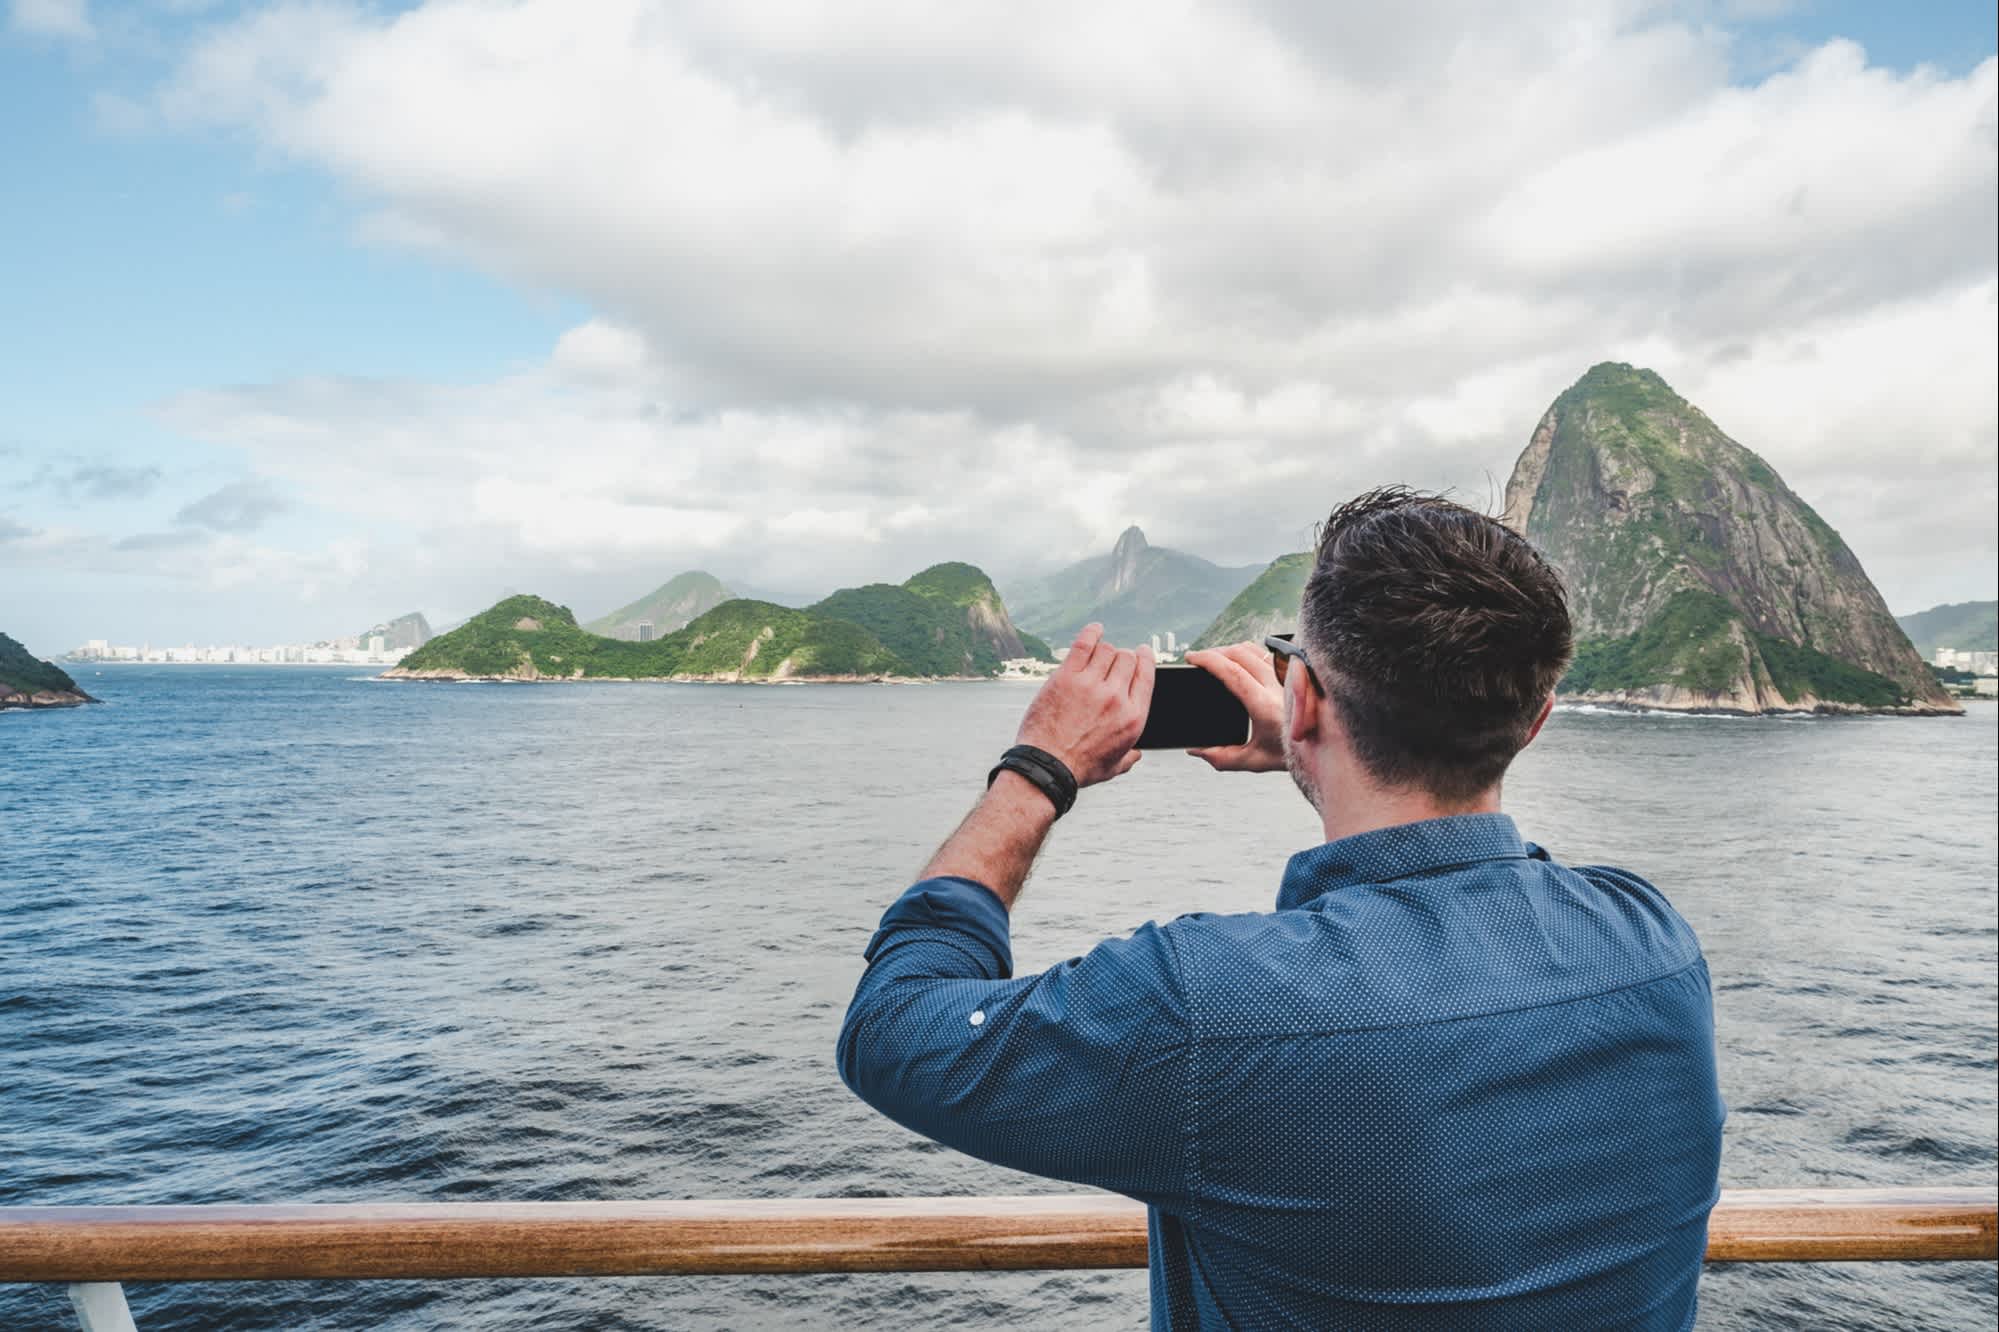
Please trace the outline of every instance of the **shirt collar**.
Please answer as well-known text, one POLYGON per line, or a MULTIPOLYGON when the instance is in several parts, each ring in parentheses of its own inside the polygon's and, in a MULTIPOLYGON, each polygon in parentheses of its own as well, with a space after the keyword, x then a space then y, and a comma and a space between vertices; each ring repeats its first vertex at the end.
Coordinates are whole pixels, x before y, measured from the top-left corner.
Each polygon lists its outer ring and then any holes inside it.
POLYGON ((1293 855, 1287 864, 1277 901, 1279 911, 1299 907, 1329 891, 1357 884, 1378 883, 1441 868, 1489 860, 1528 857, 1529 851, 1510 816, 1498 812, 1450 816, 1377 829, 1332 841, 1293 855))

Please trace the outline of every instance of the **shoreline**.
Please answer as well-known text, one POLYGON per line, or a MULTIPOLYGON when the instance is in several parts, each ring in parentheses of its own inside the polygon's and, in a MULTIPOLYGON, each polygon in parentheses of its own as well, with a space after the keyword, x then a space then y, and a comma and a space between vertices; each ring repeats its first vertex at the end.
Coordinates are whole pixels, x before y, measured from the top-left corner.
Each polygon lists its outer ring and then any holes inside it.
POLYGON ((0 685, 0 711, 47 711, 71 708, 100 703, 101 701, 80 690, 44 690, 29 692, 0 685))

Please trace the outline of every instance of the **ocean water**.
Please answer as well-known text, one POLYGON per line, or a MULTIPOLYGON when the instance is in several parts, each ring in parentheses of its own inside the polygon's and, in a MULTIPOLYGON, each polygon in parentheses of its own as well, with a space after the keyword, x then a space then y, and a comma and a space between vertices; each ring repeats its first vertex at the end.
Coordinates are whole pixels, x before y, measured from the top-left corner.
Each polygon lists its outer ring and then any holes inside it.
MULTIPOLYGON (((937 1149, 871 1114, 836 1079, 833 1042, 872 924, 974 797, 1030 695, 1022 686, 388 685, 335 669, 126 667, 83 679, 104 707, 0 718, 0 1204, 747 1197, 1067 1191, 937 1149)), ((1966 719, 1703 719, 1564 711, 1516 766, 1507 799, 1524 832, 1567 860, 1621 863, 1657 881, 1700 932, 1715 977, 1728 1122, 1723 1180, 1734 1186, 1994 1184, 1995 1178, 1995 885, 1999 710, 1982 704, 1966 719)), ((769 1278, 136 1285, 127 1291, 145 1329, 1138 1327, 1147 1314, 1143 1272, 769 1278)), ((1316 840, 1314 819, 1283 777, 1223 777, 1177 755, 1154 754, 1063 822, 1015 918, 1018 966, 1043 967, 1152 917, 1268 907, 1285 855, 1316 840)), ((1991 1328, 1999 1309, 1990 1265, 1864 1265, 1710 1268, 1703 1328, 1991 1328)), ((0 1329, 73 1326, 61 1287, 0 1286, 0 1329)))

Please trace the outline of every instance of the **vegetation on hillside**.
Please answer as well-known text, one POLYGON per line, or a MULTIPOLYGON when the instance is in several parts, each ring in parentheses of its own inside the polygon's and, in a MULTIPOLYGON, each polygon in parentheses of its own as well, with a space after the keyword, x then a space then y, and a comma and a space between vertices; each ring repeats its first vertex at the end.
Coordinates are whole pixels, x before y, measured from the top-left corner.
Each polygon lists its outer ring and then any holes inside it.
POLYGON ((1928 610, 1897 618, 1898 622, 1919 653, 1926 658, 1932 658, 1940 647, 1966 651, 1999 651, 1999 601, 1978 601, 1939 605, 1928 610))
POLYGON ((961 607, 967 607, 985 597, 997 602, 1000 595, 986 574, 976 566, 961 562, 947 562, 931 566, 907 579, 901 586, 913 593, 961 607))
POLYGON ((439 636, 404 657, 398 665, 407 670, 458 670, 473 675, 504 675, 518 671, 526 660, 541 674, 570 675, 594 660, 604 640, 579 628, 570 609, 530 594, 508 597, 448 633, 439 636))
POLYGON ((15 691, 31 694, 42 691, 77 692, 76 683, 65 671, 49 662, 34 657, 21 644, 4 633, 0 633, 0 693, 15 691))
POLYGON ((1810 695, 1820 699, 1881 708, 1905 706, 1912 702, 1907 690, 1893 680, 1780 638, 1758 633, 1751 635, 1773 686, 1788 699, 1796 701, 1810 695))
POLYGON ((1000 659, 989 643, 976 641, 964 608, 942 595, 922 595, 905 586, 872 584, 861 587, 842 589, 810 608, 815 613, 861 625, 899 658, 911 674, 932 676, 997 673, 1000 659))
POLYGON ((669 636, 645 643, 604 637, 579 628, 569 610, 534 596, 515 596, 505 600, 403 659, 400 668, 412 672, 443 670, 484 677, 526 674, 525 666, 544 676, 592 678, 663 678, 677 676, 738 676, 751 679, 785 675, 873 675, 913 673, 861 625, 747 599, 725 602, 669 636))
MULTIPOLYGON (((803 611, 749 599, 726 600, 674 631, 648 642, 608 637, 580 627, 570 609, 529 594, 508 598, 406 656, 398 668, 408 673, 455 672, 481 677, 660 678, 687 677, 765 678, 994 675, 1002 668, 996 641, 1005 640, 1005 609, 988 578, 972 565, 934 565, 903 586, 880 584, 843 590, 803 611), (1001 632, 990 629, 996 615, 1001 632)), ((675 597, 721 585, 705 574, 684 575, 655 594, 675 597)), ((1048 659, 1047 646, 1037 641, 1027 650, 1048 659)))
POLYGON ((1558 688, 1564 693, 1602 693, 1640 690, 1656 686, 1678 686, 1697 693, 1725 694, 1752 677, 1770 685, 1788 701, 1801 702, 1807 697, 1868 707, 1897 707, 1910 703, 1908 692, 1892 680, 1783 639, 1748 629, 1733 606, 1715 593, 1686 588, 1675 594, 1641 630, 1625 637, 1588 639, 1578 644, 1572 666, 1558 688))
POLYGON ((1212 623, 1196 639, 1192 647, 1212 647, 1247 639, 1259 641, 1269 633, 1295 630, 1303 593, 1315 560, 1315 553, 1308 551, 1284 555, 1273 562, 1230 601, 1212 623))
POLYGON ((723 603, 659 642, 672 669, 658 673, 707 676, 739 674, 745 679, 768 679, 782 675, 867 676, 915 673, 862 625, 764 602, 738 599, 723 603))
MULTIPOLYGON (((906 580, 901 588, 936 604, 953 608, 967 632, 965 664, 957 672, 985 675, 997 673, 1004 658, 1013 655, 1011 636, 1019 638, 1021 651, 1037 660, 1052 661, 1052 655, 1042 640, 1022 633, 1013 622, 1001 594, 982 569, 964 562, 947 562, 931 566, 906 580)), ((934 643, 927 651, 948 650, 948 644, 934 643)), ((885 638, 899 653, 903 648, 885 638)))
POLYGON ((1558 688, 1563 693, 1610 692, 1673 684, 1698 693, 1724 693, 1744 677, 1747 664, 1745 647, 1729 630, 1741 622, 1733 606, 1713 593, 1687 588, 1675 594, 1641 630, 1625 637, 1589 639, 1578 643, 1571 667, 1558 688))

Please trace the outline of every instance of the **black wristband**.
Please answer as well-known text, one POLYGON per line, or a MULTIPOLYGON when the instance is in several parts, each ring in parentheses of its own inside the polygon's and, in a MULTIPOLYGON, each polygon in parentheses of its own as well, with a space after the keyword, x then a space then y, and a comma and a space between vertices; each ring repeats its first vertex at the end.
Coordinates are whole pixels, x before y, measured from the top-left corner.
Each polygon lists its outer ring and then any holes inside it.
POLYGON ((1047 751, 1028 745, 1016 745, 1005 752, 988 776, 988 788, 1002 771, 1012 771, 1028 780, 1052 802, 1058 819, 1072 808, 1076 799, 1078 786, 1074 775, 1063 761, 1047 751))

